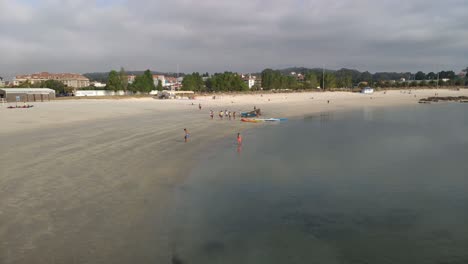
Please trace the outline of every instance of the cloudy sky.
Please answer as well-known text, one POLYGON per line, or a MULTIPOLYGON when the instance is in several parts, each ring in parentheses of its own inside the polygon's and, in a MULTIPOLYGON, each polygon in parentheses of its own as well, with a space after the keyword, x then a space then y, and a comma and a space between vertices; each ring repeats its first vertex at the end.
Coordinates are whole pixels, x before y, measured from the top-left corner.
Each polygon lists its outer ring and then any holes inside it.
POLYGON ((43 71, 60 72, 80 72, 105 71, 122 66, 131 70, 150 69, 160 71, 176 71, 178 63, 181 72, 204 71, 211 72, 229 70, 243 72, 259 71, 266 67, 279 68, 291 66, 322 67, 336 69, 344 67, 372 71, 430 71, 452 69, 457 72, 468 65, 468 0, 462 0, 222 0, 5 0, 0 0, 0 76, 43 71))

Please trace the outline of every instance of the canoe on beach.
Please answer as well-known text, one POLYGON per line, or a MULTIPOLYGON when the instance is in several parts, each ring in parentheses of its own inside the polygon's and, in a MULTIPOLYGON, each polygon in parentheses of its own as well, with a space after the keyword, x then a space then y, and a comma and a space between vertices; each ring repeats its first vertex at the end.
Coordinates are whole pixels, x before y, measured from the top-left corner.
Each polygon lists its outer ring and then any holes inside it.
POLYGON ((241 121, 244 122, 257 123, 264 122, 263 120, 248 118, 241 118, 241 121))
POLYGON ((244 122, 260 123, 261 122, 274 122, 285 121, 288 119, 286 118, 265 118, 261 119, 257 118, 242 118, 241 121, 244 122))

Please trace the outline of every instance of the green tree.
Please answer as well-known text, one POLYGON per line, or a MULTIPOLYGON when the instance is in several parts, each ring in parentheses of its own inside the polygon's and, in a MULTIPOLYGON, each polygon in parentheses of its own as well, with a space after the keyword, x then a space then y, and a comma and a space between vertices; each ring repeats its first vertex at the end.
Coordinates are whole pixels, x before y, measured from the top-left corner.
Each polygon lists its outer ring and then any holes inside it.
POLYGON ((426 77, 426 78, 430 80, 434 80, 437 79, 437 75, 433 72, 429 72, 426 77))
POLYGON ((326 72, 324 75, 320 76, 320 84, 322 89, 326 90, 334 88, 336 88, 336 75, 330 72, 326 72), (322 86, 325 85, 325 87, 322 86))
POLYGON ((360 82, 364 81, 369 83, 370 84, 372 82, 373 78, 372 74, 370 72, 366 71, 362 73, 361 72, 360 78, 359 76, 358 82, 360 82))
POLYGON ((253 91, 257 91, 261 90, 261 86, 257 83, 256 83, 252 86, 251 90, 253 91))
POLYGON ((163 89, 162 80, 158 80, 158 84, 156 88, 158 91, 162 91, 163 89))
POLYGON ((246 91, 249 89, 247 84, 244 82, 240 76, 234 73, 230 72, 226 72, 222 73, 216 73, 206 82, 208 90, 211 91, 246 91))
POLYGON ((146 70, 143 74, 135 77, 135 80, 132 86, 132 90, 139 92, 146 93, 148 93, 156 89, 151 71, 150 70, 146 70))
POLYGON ((337 87, 342 88, 348 88, 352 87, 352 75, 349 73, 339 71, 337 72, 336 73, 336 83, 337 87))
POLYGON ((297 88, 297 81, 295 77, 293 76, 284 75, 279 71, 275 71, 271 69, 265 69, 261 74, 262 81, 262 85, 263 89, 267 90, 276 89, 293 89, 297 88))
POLYGON ((108 76, 108 81, 107 81, 105 89, 115 91, 122 90, 123 87, 122 86, 121 80, 119 75, 115 70, 111 70, 108 76))
POLYGON ((415 75, 415 80, 424 80, 426 79, 426 75, 421 71, 418 71, 415 75))
MULTIPOLYGON (((438 86, 441 87, 441 86, 445 86, 448 84, 441 79, 443 78, 440 78, 438 82, 438 86)), ((437 84, 437 81, 436 82, 437 84)))
POLYGON ((281 74, 279 71, 275 71, 271 69, 266 69, 262 71, 261 75, 262 81, 262 85, 263 89, 268 90, 275 89, 279 88, 280 84, 280 78, 281 74))
POLYGON ((202 77, 198 72, 194 72, 194 73, 186 75, 183 80, 182 83, 182 90, 191 91, 205 91, 205 85, 202 77))
POLYGON ((49 88, 54 90, 59 94, 63 94, 71 91, 71 89, 67 88, 67 86, 61 82, 56 80, 47 80, 42 82, 37 86, 40 88, 49 88))
POLYGON ((31 88, 32 86, 31 82, 29 80, 25 80, 27 81, 21 83, 16 87, 21 88, 31 88))
POLYGON ((122 90, 127 91, 128 87, 128 77, 123 67, 121 67, 119 74, 120 85, 119 86, 122 90))
POLYGON ((456 75, 454 71, 441 71, 439 74, 439 78, 442 79, 447 79, 454 80, 456 75))
POLYGON ((318 81, 317 76, 314 71, 309 71, 311 72, 306 73, 304 77, 304 88, 307 89, 314 89, 318 87, 319 85, 318 81))

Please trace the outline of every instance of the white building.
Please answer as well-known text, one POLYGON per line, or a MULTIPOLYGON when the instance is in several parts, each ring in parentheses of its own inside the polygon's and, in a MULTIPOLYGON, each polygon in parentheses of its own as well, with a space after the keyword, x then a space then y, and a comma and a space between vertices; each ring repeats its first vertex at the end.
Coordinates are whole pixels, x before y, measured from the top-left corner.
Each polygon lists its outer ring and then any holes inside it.
POLYGON ((29 74, 21 75, 17 75, 13 81, 13 84, 17 86, 25 82, 29 82, 32 84, 37 84, 49 80, 54 80, 62 82, 65 86, 76 88, 80 88, 89 86, 89 79, 84 76, 80 74, 68 73, 54 73, 42 72, 40 73, 29 74))
POLYGON ((163 87, 167 86, 166 84, 166 80, 164 79, 166 79, 164 75, 153 75, 153 81, 155 86, 157 86, 160 80, 161 82, 163 87))
POLYGON ((92 81, 91 86, 93 86, 97 88, 102 88, 106 86, 106 85, 105 83, 97 82, 93 82, 92 81))
POLYGON ((134 75, 129 75, 127 76, 128 80, 128 84, 132 84, 135 80, 136 76, 134 75))
POLYGON ((254 86, 256 82, 256 78, 255 76, 247 75, 242 75, 241 77, 246 84, 247 84, 249 89, 250 89, 254 86))
POLYGON ((250 90, 255 84, 255 79, 253 78, 248 78, 250 79, 246 80, 246 82, 250 90))
POLYGON ((132 95, 133 93, 129 91, 125 91, 119 90, 121 91, 100 90, 78 90, 73 94, 77 97, 84 97, 109 96, 115 96, 132 95))

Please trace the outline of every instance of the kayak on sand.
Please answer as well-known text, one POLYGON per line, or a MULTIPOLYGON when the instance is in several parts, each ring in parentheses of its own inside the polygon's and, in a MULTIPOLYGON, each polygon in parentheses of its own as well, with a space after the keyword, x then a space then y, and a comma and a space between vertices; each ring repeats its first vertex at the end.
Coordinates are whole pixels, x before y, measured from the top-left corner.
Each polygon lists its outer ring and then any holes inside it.
POLYGON ((241 121, 244 122, 250 122, 254 123, 265 122, 274 122, 285 121, 288 119, 286 118, 268 118, 264 119, 254 118, 242 118, 241 121))

